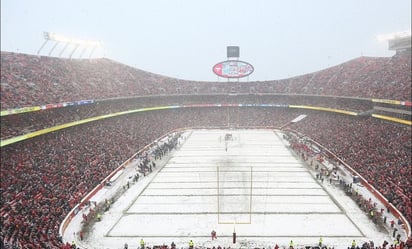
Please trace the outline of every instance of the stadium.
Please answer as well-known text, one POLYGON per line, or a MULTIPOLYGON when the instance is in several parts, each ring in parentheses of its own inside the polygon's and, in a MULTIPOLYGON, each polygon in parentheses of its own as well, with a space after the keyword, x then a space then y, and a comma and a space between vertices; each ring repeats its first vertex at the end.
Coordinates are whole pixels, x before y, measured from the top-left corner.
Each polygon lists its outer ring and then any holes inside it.
POLYGON ((227 60, 216 63, 211 70, 225 81, 195 81, 166 76, 134 67, 109 58, 71 58, 77 48, 87 49, 100 44, 64 38, 45 32, 42 50, 47 42, 73 43, 69 58, 52 55, 54 46, 48 55, 1 51, 1 164, 0 249, 139 248, 145 249, 298 248, 412 248, 411 226, 412 222, 412 148, 411 131, 412 117, 411 34, 385 38, 395 55, 388 57, 362 56, 313 72, 278 80, 241 81, 259 68, 239 59, 239 47, 227 46, 227 60))

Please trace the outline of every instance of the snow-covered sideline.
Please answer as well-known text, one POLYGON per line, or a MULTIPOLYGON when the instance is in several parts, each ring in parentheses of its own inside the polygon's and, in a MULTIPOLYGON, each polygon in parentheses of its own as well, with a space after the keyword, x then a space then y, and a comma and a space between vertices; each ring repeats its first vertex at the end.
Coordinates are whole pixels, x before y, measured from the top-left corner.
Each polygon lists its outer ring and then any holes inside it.
MULTIPOLYGON (((186 248, 190 239, 194 241, 196 247, 210 247, 217 246, 237 248, 272 248, 276 244, 286 247, 292 239, 295 246, 314 245, 323 237, 324 244, 338 248, 347 248, 354 238, 359 245, 370 240, 381 243, 385 240, 392 242, 389 232, 379 230, 376 226, 341 189, 328 181, 321 182, 317 180, 312 169, 306 166, 289 148, 281 136, 272 130, 197 130, 185 132, 184 136, 186 140, 182 146, 163 159, 157 161, 153 172, 130 186, 102 217, 102 221, 97 223, 82 242, 78 235, 83 214, 87 209, 81 210, 68 226, 63 237, 65 242, 75 240, 80 248, 123 248, 124 243, 128 243, 129 248, 137 248, 142 237, 148 246, 176 243, 177 248, 186 248), (211 240, 210 234, 213 229, 217 232, 217 240, 211 240), (233 140, 224 143, 225 134, 232 134, 233 140), (232 238, 234 231, 237 236, 237 242, 233 245, 232 238)), ((135 172, 136 161, 118 175, 112 185, 104 188, 93 197, 93 201, 100 201, 108 198, 113 189, 120 188, 129 181, 130 172, 135 172)))

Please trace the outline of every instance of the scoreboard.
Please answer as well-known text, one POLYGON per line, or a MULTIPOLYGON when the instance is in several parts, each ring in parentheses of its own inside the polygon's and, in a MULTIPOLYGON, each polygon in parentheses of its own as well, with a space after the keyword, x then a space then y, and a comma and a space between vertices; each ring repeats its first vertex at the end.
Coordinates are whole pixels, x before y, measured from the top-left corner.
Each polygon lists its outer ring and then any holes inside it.
POLYGON ((227 58, 237 58, 241 57, 239 56, 240 54, 240 50, 239 46, 227 46, 227 58))

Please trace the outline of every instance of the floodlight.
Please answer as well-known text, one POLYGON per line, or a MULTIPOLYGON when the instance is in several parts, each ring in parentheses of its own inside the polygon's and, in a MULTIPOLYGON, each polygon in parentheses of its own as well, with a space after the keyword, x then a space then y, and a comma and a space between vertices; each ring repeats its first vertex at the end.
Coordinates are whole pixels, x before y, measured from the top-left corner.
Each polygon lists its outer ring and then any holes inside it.
POLYGON ((71 58, 76 50, 82 46, 83 50, 80 55, 81 56, 82 56, 86 49, 91 49, 90 58, 96 48, 101 48, 102 46, 101 42, 97 41, 88 40, 84 40, 75 38, 70 38, 59 34, 48 32, 43 32, 43 36, 45 40, 45 41, 42 45, 38 51, 38 55, 48 41, 54 41, 55 43, 53 47, 49 52, 49 56, 51 55, 53 51, 59 43, 63 43, 64 47, 61 51, 59 55, 59 57, 63 54, 67 47, 71 46, 72 44, 75 48, 71 50, 69 58, 71 58))
POLYGON ((398 38, 401 38, 411 36, 411 30, 407 30, 407 31, 396 32, 392 33, 384 34, 377 35, 376 38, 379 42, 382 42, 398 38))

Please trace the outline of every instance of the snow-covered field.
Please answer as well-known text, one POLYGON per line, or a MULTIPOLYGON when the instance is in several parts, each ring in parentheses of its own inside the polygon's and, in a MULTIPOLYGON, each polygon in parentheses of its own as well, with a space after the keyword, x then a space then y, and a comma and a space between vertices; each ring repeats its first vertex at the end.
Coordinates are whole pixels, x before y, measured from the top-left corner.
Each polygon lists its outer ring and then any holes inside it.
MULTIPOLYGON (((86 240, 76 243, 83 248, 123 248, 124 243, 128 243, 129 248, 137 248, 142 237, 149 246, 176 243, 178 248, 185 247, 191 238, 197 246, 211 247, 218 245, 235 248, 272 247, 276 244, 286 247, 291 239, 297 245, 316 245, 321 235, 325 244, 339 248, 347 248, 354 238, 358 244, 366 241, 373 240, 380 243, 384 240, 392 241, 388 234, 379 232, 375 226, 341 190, 328 182, 321 183, 313 177, 313 173, 287 148, 286 143, 277 132, 269 130, 194 130, 186 133, 187 139, 181 147, 166 158, 159 162, 153 173, 141 179, 128 190, 103 216, 103 220, 95 225, 93 232, 86 240), (210 234, 212 230, 216 230, 218 239, 212 242, 210 234), (228 133, 232 134, 234 141, 225 142, 224 137, 228 133), (237 236, 237 243, 232 245, 232 236, 235 231, 237 236)), ((69 226, 63 238, 67 241, 77 240, 81 217, 81 211, 69 226)), ((121 186, 127 179, 127 172, 115 183, 121 186)), ((99 194, 103 200, 106 194, 99 194)))

